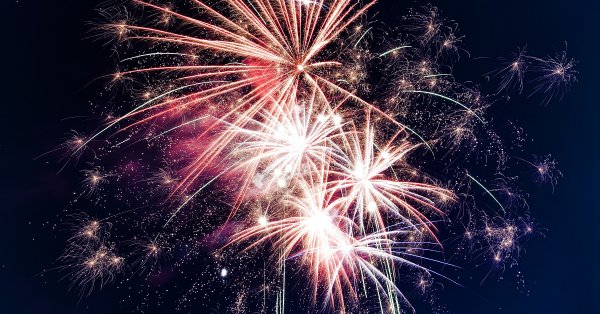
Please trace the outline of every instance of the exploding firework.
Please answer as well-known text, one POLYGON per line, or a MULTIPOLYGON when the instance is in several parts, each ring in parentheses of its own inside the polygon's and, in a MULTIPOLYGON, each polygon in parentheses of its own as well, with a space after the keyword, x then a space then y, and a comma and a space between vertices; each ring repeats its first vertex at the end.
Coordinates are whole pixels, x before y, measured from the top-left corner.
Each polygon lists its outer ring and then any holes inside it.
MULTIPOLYGON (((82 218, 62 258, 74 285, 82 285, 85 294, 116 279, 125 267, 140 269, 139 274, 160 273, 160 264, 174 259, 177 246, 181 259, 169 263, 179 267, 209 249, 223 281, 234 273, 222 265, 236 256, 265 256, 262 284, 263 307, 273 295, 275 312, 285 311, 287 267, 302 270, 312 304, 343 312, 358 309, 374 300, 380 312, 402 313, 413 308, 399 287, 400 278, 412 274, 419 289, 425 292, 436 278, 454 282, 432 266, 453 266, 443 260, 440 224, 446 229, 462 228, 470 251, 495 265, 515 265, 520 239, 532 233, 531 224, 515 217, 527 205, 514 177, 502 175, 510 159, 486 115, 493 101, 476 87, 455 82, 448 66, 463 53, 456 25, 442 18, 438 10, 430 6, 407 14, 407 33, 374 46, 369 44, 375 28, 365 21, 366 12, 375 2, 361 3, 349 0, 271 0, 187 1, 176 6, 133 0, 125 14, 113 8, 101 11, 111 21, 102 25, 102 35, 113 34, 123 54, 118 71, 110 76, 110 86, 125 85, 135 105, 119 114, 111 113, 100 128, 86 137, 74 133, 64 145, 74 159, 94 150, 94 159, 114 162, 117 152, 129 151, 113 172, 98 166, 84 172, 84 196, 93 199, 115 181, 130 181, 127 192, 115 193, 114 198, 136 206, 98 220, 82 218), (120 256, 108 231, 120 219, 136 222, 127 229, 138 234, 122 245, 132 247, 129 254, 120 256), (482 160, 496 166, 491 186, 468 170, 482 160), (386 79, 375 82, 373 70, 386 79)), ((535 93, 544 94, 544 103, 561 94, 575 81, 575 62, 562 53, 551 59, 530 57, 522 49, 504 67, 492 73, 501 80, 496 94, 512 89, 523 91, 525 71, 537 73, 535 93)), ((540 181, 555 184, 559 173, 552 159, 525 163, 538 169, 540 181)), ((235 311, 240 312, 249 297, 249 282, 235 298, 235 311)))

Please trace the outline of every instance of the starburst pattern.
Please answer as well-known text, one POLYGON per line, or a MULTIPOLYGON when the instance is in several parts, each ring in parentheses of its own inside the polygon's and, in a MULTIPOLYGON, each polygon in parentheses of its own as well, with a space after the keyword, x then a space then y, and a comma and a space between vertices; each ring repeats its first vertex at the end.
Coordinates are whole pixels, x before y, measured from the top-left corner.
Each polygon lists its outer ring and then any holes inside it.
MULTIPOLYGON (((527 204, 515 182, 517 177, 501 174, 513 158, 506 155, 504 145, 486 114, 493 101, 475 85, 457 83, 450 71, 452 62, 467 53, 461 49, 456 25, 431 6, 407 13, 408 34, 371 45, 374 28, 365 20, 366 12, 375 3, 346 0, 270 0, 186 1, 173 6, 151 1, 132 0, 125 15, 112 8, 102 12, 111 21, 102 25, 102 35, 112 34, 123 54, 118 71, 109 76, 109 87, 124 86, 135 103, 132 109, 117 108, 91 136, 83 137, 74 132, 64 145, 74 159, 93 151, 98 161, 129 149, 113 172, 98 166, 84 172, 84 195, 93 200, 105 187, 122 181, 131 182, 126 193, 116 193, 115 198, 140 205, 95 221, 85 218, 75 230, 63 258, 74 284, 85 285, 85 292, 114 280, 126 264, 145 273, 160 273, 161 264, 178 256, 183 258, 170 263, 180 267, 209 248, 221 281, 235 274, 223 265, 234 256, 266 255, 262 285, 264 312, 267 295, 275 294, 275 312, 285 312, 287 266, 303 270, 313 305, 323 302, 323 308, 346 313, 376 299, 377 310, 401 313, 413 308, 398 284, 404 274, 414 274, 416 285, 424 293, 436 279, 455 282, 433 267, 453 268, 441 255, 444 248, 440 228, 464 230, 465 241, 485 248, 483 256, 495 266, 518 257, 520 239, 532 233, 532 225, 516 218, 527 204), (117 256, 116 242, 110 242, 109 222, 143 213, 132 229, 142 234, 127 242, 131 253, 117 256), (482 161, 495 167, 492 187, 468 169, 482 161), (378 83, 371 70, 383 77, 378 83), (267 276, 267 260, 273 272, 267 276)), ((496 94, 512 89, 522 92, 526 70, 537 74, 535 93, 544 94, 544 103, 561 94, 575 81, 575 62, 563 54, 547 59, 531 57, 522 50, 492 74, 501 79, 496 94)), ((526 163, 538 169, 540 181, 556 183, 556 163, 549 159, 526 163)), ((234 312, 242 312, 250 295, 244 288, 234 300, 234 312)))

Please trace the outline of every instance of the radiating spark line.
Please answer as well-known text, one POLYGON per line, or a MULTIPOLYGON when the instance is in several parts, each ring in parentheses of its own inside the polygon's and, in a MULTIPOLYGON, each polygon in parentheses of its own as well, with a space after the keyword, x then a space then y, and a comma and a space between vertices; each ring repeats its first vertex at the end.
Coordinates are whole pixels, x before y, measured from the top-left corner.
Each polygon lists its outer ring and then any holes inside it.
POLYGON ((380 58, 399 50, 408 48, 412 48, 413 47, 408 45, 404 45, 402 46, 401 46, 394 48, 382 53, 378 56, 380 58))
POLYGON ((354 45, 355 49, 357 47, 364 38, 372 29, 372 27, 371 27, 364 31, 364 32, 359 38, 354 45))
POLYGON ((499 205, 503 212, 506 212, 505 208, 493 194, 490 190, 485 187, 485 186, 472 176, 471 175, 467 173, 467 176, 474 182, 482 188, 495 202, 499 205))
POLYGON ((195 58, 197 57, 196 55, 180 53, 164 52, 154 52, 156 53, 151 53, 143 54, 127 58, 122 59, 121 62, 124 62, 133 60, 146 57, 159 56, 170 56, 168 55, 177 56, 183 56, 195 58))
POLYGON ((429 95, 438 97, 446 100, 456 104, 467 110, 468 112, 472 114, 477 118, 483 123, 485 124, 485 121, 478 115, 475 112, 465 105, 458 101, 449 97, 436 93, 427 91, 415 90, 402 90, 402 92, 411 93, 416 93, 429 95))
POLYGON ((164 131, 157 135, 152 138, 152 140, 156 139, 157 138, 181 128, 186 126, 203 120, 211 116, 202 116, 197 118, 178 125, 174 127, 164 131))

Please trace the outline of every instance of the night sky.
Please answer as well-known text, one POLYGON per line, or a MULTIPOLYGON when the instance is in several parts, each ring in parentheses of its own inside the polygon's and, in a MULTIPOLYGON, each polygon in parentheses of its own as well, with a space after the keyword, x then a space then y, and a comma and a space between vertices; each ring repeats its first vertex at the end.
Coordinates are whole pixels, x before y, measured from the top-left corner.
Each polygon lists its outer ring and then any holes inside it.
MULTIPOLYGON (((489 63, 481 60, 505 56, 522 46, 542 56, 564 48, 564 41, 568 42, 568 55, 578 60, 578 81, 561 101, 555 100, 545 106, 522 97, 497 110, 499 114, 522 125, 534 141, 528 143, 528 152, 544 154, 551 152, 564 176, 554 189, 533 185, 529 190, 531 211, 544 235, 535 237, 527 243, 518 267, 479 285, 480 279, 465 279, 463 288, 447 283, 436 295, 450 313, 466 314, 473 313, 600 313, 600 273, 598 265, 600 206, 597 201, 600 175, 598 139, 600 51, 600 1, 575 0, 571 1, 533 0, 477 1, 431 1, 446 17, 455 20, 465 38, 462 46, 470 53, 472 59, 464 58, 456 64, 455 73, 459 80, 485 81, 483 74, 490 70, 489 63), (527 293, 523 291, 514 276, 519 270, 525 280, 527 293)), ((36 157, 55 148, 68 131, 81 126, 85 119, 68 119, 90 115, 89 104, 104 86, 95 79, 110 72, 115 68, 109 47, 88 38, 91 20, 97 20, 97 0, 59 1, 3 0, 0 5, 2 32, 0 52, 2 61, 0 123, 0 313, 125 313, 136 306, 118 304, 128 288, 116 289, 110 286, 85 298, 68 291, 68 281, 60 280, 63 274, 52 270, 69 234, 58 223, 80 182, 77 168, 69 167, 57 174, 62 164, 54 157, 36 157)), ((427 4, 419 1, 380 0, 371 13, 380 12, 375 18, 393 27, 408 8, 427 4)), ((172 313, 168 307, 153 307, 151 302, 144 310, 148 313, 172 313)), ((191 306, 190 313, 219 313, 209 308, 191 306)), ((428 313, 432 310, 418 302, 418 294, 415 298, 418 313, 428 313)), ((216 295, 215 304, 222 302, 216 295)))

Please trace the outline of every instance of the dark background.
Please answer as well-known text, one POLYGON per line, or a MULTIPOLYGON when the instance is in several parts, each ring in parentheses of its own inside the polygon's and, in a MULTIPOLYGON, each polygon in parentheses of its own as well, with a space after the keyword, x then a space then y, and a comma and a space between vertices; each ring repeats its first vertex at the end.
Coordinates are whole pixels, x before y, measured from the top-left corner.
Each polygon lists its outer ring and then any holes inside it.
MULTIPOLYGON (((518 292, 511 280, 492 280, 479 287, 478 280, 466 281, 464 288, 448 286, 438 294, 441 304, 446 304, 451 313, 600 313, 600 272, 598 266, 600 207, 598 203, 600 170, 598 129, 600 78, 600 1, 505 0, 499 1, 458 0, 454 1, 432 1, 446 16, 459 22, 461 34, 466 34, 464 47, 475 57, 491 57, 506 56, 518 46, 528 45, 529 50, 543 56, 563 47, 567 40, 569 55, 579 60, 579 81, 561 102, 555 101, 544 107, 535 102, 517 101, 507 106, 508 116, 519 121, 535 141, 528 144, 531 152, 552 153, 564 174, 553 195, 548 189, 532 191, 530 205, 534 216, 540 225, 546 228, 545 237, 538 237, 528 243, 518 269, 524 274, 529 294, 518 292)), ((109 50, 99 43, 84 39, 89 28, 86 22, 97 18, 96 1, 81 0, 61 1, 3 0, 0 6, 0 89, 0 313, 119 313, 119 294, 109 289, 80 300, 77 294, 67 291, 67 282, 58 280, 61 276, 44 270, 54 267, 56 258, 61 252, 66 235, 54 226, 71 199, 79 181, 71 169, 58 174, 59 163, 53 158, 33 159, 38 155, 54 148, 72 126, 66 117, 90 114, 89 104, 102 85, 87 85, 97 77, 111 72, 113 68, 109 50)), ((373 11, 380 11, 378 18, 393 26, 408 7, 422 5, 426 3, 392 0, 380 0, 373 11)), ((476 69, 478 63, 469 61, 472 68, 464 72, 483 73, 488 69, 476 69)), ((425 307, 420 313, 431 311, 425 307)))

